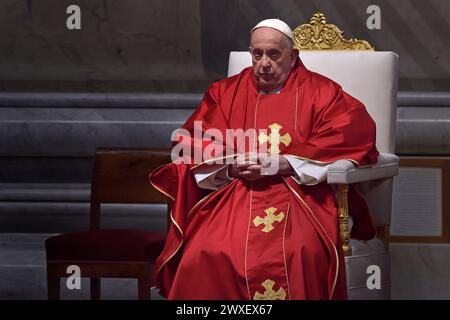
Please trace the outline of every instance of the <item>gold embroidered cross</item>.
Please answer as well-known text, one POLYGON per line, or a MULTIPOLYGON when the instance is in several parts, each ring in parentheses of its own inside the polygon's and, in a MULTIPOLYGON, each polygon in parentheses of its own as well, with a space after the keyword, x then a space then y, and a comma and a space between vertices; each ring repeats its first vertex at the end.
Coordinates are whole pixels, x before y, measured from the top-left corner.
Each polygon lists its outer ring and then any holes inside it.
POLYGON ((262 285, 265 289, 264 293, 262 294, 258 292, 255 292, 254 299, 255 300, 285 300, 286 296, 286 292, 282 287, 277 291, 273 290, 273 287, 275 283, 273 280, 267 279, 262 284, 262 285))
POLYGON ((285 215, 282 211, 277 215, 273 214, 277 211, 277 208, 271 207, 263 211, 267 214, 266 215, 263 219, 259 216, 255 217, 253 221, 254 225, 257 227, 261 224, 265 225, 262 231, 267 233, 274 229, 273 224, 276 221, 281 222, 285 215))
POLYGON ((259 143, 262 144, 266 142, 270 143, 270 147, 269 150, 270 154, 279 154, 280 152, 279 146, 280 142, 284 144, 286 147, 290 144, 291 140, 289 133, 287 133, 282 136, 281 137, 279 132, 282 127, 282 126, 277 123, 274 123, 270 125, 269 126, 271 133, 268 135, 262 132, 259 134, 258 139, 259 143))

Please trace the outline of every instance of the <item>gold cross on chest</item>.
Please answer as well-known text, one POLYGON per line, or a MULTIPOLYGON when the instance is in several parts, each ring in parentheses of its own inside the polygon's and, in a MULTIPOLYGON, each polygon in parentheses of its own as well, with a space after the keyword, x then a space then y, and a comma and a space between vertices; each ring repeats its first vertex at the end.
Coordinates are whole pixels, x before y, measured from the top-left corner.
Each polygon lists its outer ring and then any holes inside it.
POLYGON ((263 219, 259 216, 255 217, 253 221, 254 224, 257 228, 260 224, 264 224, 264 228, 260 231, 267 232, 269 232, 274 229, 273 224, 275 222, 281 222, 283 219, 285 215, 282 211, 277 215, 273 214, 277 211, 277 208, 271 207, 263 211, 267 214, 266 215, 263 219))
POLYGON ((279 123, 274 123, 268 126, 270 130, 271 131, 269 135, 266 134, 262 132, 259 134, 258 139, 259 143, 262 144, 266 142, 270 143, 270 147, 269 150, 270 154, 278 154, 280 153, 279 144, 282 143, 286 146, 290 145, 291 139, 289 133, 285 133, 282 137, 279 132, 282 127, 279 123))
POLYGON ((285 300, 286 296, 286 292, 282 287, 277 291, 273 290, 273 287, 275 283, 273 280, 267 279, 262 284, 262 285, 265 289, 264 293, 262 294, 258 292, 255 292, 254 299, 255 300, 285 300))

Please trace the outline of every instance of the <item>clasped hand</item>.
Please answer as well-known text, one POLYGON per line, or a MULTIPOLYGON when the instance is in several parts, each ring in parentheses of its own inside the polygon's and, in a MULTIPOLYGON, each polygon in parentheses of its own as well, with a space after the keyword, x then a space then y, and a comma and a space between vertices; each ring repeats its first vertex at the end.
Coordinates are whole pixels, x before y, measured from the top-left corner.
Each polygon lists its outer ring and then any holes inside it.
POLYGON ((282 155, 272 155, 252 153, 248 153, 243 155, 239 155, 229 167, 228 175, 233 178, 242 178, 248 181, 255 181, 271 175, 278 175, 287 176, 292 174, 293 170, 286 158, 282 155))

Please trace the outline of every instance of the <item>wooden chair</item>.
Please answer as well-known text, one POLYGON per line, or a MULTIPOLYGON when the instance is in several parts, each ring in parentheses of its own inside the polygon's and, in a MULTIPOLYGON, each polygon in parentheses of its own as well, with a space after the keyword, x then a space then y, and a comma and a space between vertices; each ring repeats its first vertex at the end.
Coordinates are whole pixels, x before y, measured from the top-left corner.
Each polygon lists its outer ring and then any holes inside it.
POLYGON ((166 149, 111 149, 101 148, 96 151, 92 174, 90 216, 90 230, 56 235, 46 240, 48 299, 60 299, 60 278, 68 276, 67 267, 71 265, 78 265, 81 271, 81 277, 90 277, 91 299, 101 299, 101 278, 138 278, 138 299, 150 299, 151 266, 162 250, 165 240, 164 234, 142 230, 122 229, 100 229, 100 212, 102 203, 166 203, 167 199, 150 185, 148 175, 157 167, 170 162, 170 151, 166 149))

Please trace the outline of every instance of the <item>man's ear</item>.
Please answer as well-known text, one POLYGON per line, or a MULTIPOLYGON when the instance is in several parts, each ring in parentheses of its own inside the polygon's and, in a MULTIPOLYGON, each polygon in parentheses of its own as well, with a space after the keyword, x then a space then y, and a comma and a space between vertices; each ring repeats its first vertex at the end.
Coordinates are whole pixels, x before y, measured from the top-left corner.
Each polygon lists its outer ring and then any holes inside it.
POLYGON ((297 59, 299 55, 299 50, 297 49, 292 49, 291 56, 292 54, 292 58, 291 67, 293 67, 294 66, 297 59))

